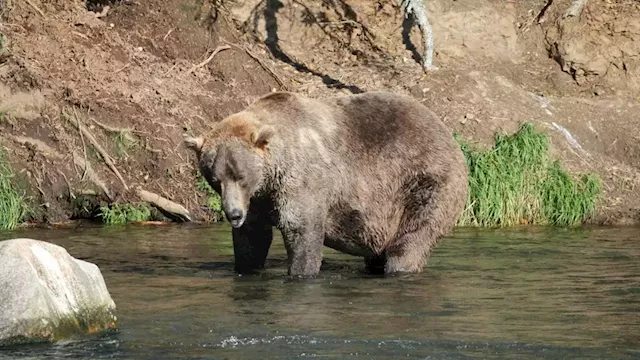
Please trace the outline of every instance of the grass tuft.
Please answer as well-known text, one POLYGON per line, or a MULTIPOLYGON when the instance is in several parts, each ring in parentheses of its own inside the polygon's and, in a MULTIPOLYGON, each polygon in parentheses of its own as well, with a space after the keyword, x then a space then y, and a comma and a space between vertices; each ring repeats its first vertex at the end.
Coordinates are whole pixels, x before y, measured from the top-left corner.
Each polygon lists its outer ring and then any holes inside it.
POLYGON ((207 196, 206 207, 214 213, 214 217, 215 221, 219 221, 223 219, 224 213, 223 214, 221 199, 218 193, 213 189, 202 175, 198 173, 197 182, 197 188, 201 191, 205 192, 207 196))
POLYGON ((466 158, 469 171, 469 194, 466 208, 458 222, 458 226, 479 226, 483 227, 512 226, 523 223, 540 225, 573 226, 577 225, 593 214, 596 202, 601 190, 601 181, 595 175, 587 174, 576 180, 562 168, 559 161, 551 161, 549 154, 549 140, 547 135, 537 131, 532 124, 525 123, 512 135, 496 133, 493 148, 485 150, 478 149, 454 134, 466 158))
POLYGON ((128 157, 128 152, 135 149, 139 147, 139 143, 137 139, 127 131, 118 131, 112 135, 113 140, 115 144, 117 156, 121 158, 124 157, 128 157))
POLYGON ((110 206, 104 206, 100 207, 100 213, 99 215, 102 219, 103 223, 110 225, 119 225, 134 222, 138 222, 149 221, 151 217, 151 209, 145 203, 133 204, 125 203, 127 204, 114 204, 110 206))
POLYGON ((14 186, 12 180, 14 177, 11 167, 6 163, 4 151, 0 148, 0 229, 5 230, 13 230, 22 222, 25 217, 29 213, 29 209, 26 203, 26 198, 24 194, 19 192, 14 186))

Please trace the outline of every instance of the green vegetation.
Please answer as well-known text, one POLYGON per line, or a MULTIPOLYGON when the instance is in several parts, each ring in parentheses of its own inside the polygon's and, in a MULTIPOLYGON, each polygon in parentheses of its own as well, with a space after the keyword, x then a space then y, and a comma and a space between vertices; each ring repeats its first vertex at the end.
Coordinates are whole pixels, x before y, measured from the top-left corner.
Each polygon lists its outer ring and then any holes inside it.
POLYGON ((11 167, 6 163, 4 151, 0 147, 0 229, 5 230, 11 230, 16 228, 23 220, 29 211, 24 194, 21 194, 15 187, 12 181, 14 177, 11 167))
POLYGON ((127 131, 118 131, 113 133, 112 137, 115 144, 117 155, 119 157, 127 157, 129 151, 138 147, 139 143, 137 139, 127 131))
POLYGON ((219 221, 223 219, 224 213, 223 214, 221 199, 218 193, 214 190, 211 187, 201 174, 198 174, 197 181, 197 188, 201 191, 205 192, 207 196, 206 207, 214 213, 215 221, 219 221))
POLYGON ((578 225, 593 213, 596 201, 601 190, 601 181, 594 175, 585 175, 576 180, 564 170, 558 161, 552 161, 549 155, 549 140, 546 134, 536 131, 533 125, 525 123, 513 135, 501 134, 495 135, 493 148, 485 150, 477 149, 454 133, 466 158, 469 171, 469 195, 466 208, 458 222, 458 226, 511 226, 522 223, 542 225, 567 226, 578 225))
POLYGON ((124 224, 134 222, 150 221, 151 217, 151 210, 148 205, 143 203, 137 204, 114 204, 110 206, 101 206, 99 215, 105 224, 114 225, 124 224))

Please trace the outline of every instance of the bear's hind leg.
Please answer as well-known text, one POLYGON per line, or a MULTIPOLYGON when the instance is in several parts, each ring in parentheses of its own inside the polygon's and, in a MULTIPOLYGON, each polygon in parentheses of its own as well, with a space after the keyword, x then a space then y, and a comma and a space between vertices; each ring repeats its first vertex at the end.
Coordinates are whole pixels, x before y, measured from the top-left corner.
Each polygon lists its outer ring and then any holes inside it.
POLYGON ((396 237, 389 245, 385 251, 386 259, 384 274, 390 275, 404 273, 416 273, 421 272, 429 256, 432 249, 443 235, 452 229, 466 200, 466 187, 457 188, 450 182, 439 182, 426 175, 415 177, 405 188, 405 210, 396 237))

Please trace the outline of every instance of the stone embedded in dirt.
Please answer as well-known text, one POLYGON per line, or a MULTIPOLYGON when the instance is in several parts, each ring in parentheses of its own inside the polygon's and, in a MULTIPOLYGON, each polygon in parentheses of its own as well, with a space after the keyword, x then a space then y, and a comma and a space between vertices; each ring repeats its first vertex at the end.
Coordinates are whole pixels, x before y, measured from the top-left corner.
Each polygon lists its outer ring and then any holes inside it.
POLYGON ((21 238, 0 241, 0 346, 41 342, 51 342, 74 336, 95 333, 116 328, 115 305, 107 289, 99 268, 94 264, 73 258, 64 248, 46 242, 30 239, 21 238))

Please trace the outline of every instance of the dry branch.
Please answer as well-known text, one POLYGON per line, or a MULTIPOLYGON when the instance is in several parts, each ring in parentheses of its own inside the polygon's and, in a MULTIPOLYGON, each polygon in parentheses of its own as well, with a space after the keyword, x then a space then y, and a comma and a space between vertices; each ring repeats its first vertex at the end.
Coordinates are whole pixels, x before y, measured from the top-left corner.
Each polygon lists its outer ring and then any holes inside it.
POLYGON ((185 73, 185 77, 186 76, 190 74, 194 71, 208 64, 215 56, 215 55, 221 51, 225 50, 230 49, 230 46, 222 45, 224 46, 218 46, 212 53, 209 57, 200 63, 194 66, 188 71, 185 73))
POLYGON ((178 221, 188 222, 192 221, 189 212, 181 205, 167 199, 157 194, 138 188, 136 192, 140 199, 154 206, 171 217, 180 220, 178 221))

